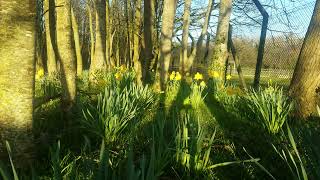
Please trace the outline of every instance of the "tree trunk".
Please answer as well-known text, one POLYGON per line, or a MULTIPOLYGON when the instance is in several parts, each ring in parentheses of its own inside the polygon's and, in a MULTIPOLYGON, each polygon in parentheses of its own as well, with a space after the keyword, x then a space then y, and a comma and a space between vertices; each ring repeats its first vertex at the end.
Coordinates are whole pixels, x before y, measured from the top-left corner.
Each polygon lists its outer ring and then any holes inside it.
POLYGON ((230 19, 232 8, 232 0, 221 0, 220 5, 220 9, 219 14, 217 31, 216 35, 215 44, 213 50, 213 57, 211 67, 211 69, 218 72, 219 74, 220 79, 218 84, 217 84, 219 88, 223 84, 225 75, 224 73, 225 63, 228 57, 228 46, 227 48, 228 40, 228 34, 230 19))
POLYGON ((0 57, 1 61, 0 66, 0 159, 8 157, 5 148, 4 141, 9 141, 14 154, 13 159, 17 160, 15 166, 25 167, 24 165, 31 163, 32 157, 33 138, 32 133, 33 107, 34 88, 35 56, 34 38, 35 30, 35 25, 36 1, 30 0, 1 0, 0 11, 0 57))
POLYGON ((182 74, 184 74, 186 69, 186 64, 188 61, 188 42, 189 32, 190 20, 190 16, 191 0, 185 0, 184 10, 183 21, 183 27, 182 44, 182 57, 180 63, 181 68, 182 70, 182 74))
POLYGON ((232 27, 233 26, 229 25, 228 46, 229 50, 231 53, 235 63, 236 69, 238 73, 240 85, 243 90, 246 90, 247 88, 245 80, 243 75, 241 66, 239 57, 238 55, 232 39, 232 27))
POLYGON ((295 69, 291 83, 289 92, 291 97, 295 99, 297 111, 296 112, 296 116, 305 118, 309 116, 316 112, 316 107, 318 103, 319 106, 320 94, 320 72, 319 74, 320 66, 320 56, 319 52, 320 48, 319 40, 320 34, 320 1, 317 0, 311 21, 307 32, 304 41, 295 69))
POLYGON ((59 6, 59 8, 56 8, 57 16, 57 47, 56 56, 60 62, 61 75, 62 89, 62 110, 65 112, 69 112, 73 106, 75 102, 76 92, 76 62, 73 47, 72 35, 71 4, 71 0, 56 0, 56 6, 59 6))
POLYGON ((94 53, 95 55, 94 50, 95 52, 94 47, 94 37, 93 26, 92 13, 89 5, 87 5, 87 9, 89 17, 88 16, 89 20, 89 24, 90 36, 90 64, 91 66, 93 61, 94 63, 94 53))
POLYGON ((72 22, 73 36, 75 48, 76 55, 77 69, 77 74, 79 77, 82 73, 83 69, 83 61, 81 51, 80 42, 78 26, 74 12, 73 8, 71 11, 72 18, 72 22))
POLYGON ((110 68, 115 65, 114 64, 111 60, 111 58, 112 50, 111 52, 112 46, 111 38, 112 34, 112 29, 111 27, 112 23, 112 19, 110 11, 109 0, 107 0, 106 3, 106 60, 108 68, 110 68))
POLYGON ((174 22, 176 10, 177 0, 164 0, 163 15, 162 20, 163 18, 161 31, 160 50, 160 84, 161 90, 165 90, 166 89, 166 85, 168 74, 169 65, 171 60, 172 43, 172 39, 174 26, 174 22))
POLYGON ((91 73, 93 73, 100 70, 104 70, 106 65, 106 59, 105 61, 106 56, 105 53, 105 49, 106 45, 105 44, 106 42, 105 37, 106 33, 105 28, 105 4, 103 0, 95 0, 95 4, 96 24, 96 28, 95 32, 96 38, 95 47, 94 58, 92 62, 91 63, 90 69, 91 73))
POLYGON ((150 79, 150 74, 149 69, 150 71, 151 62, 154 56, 153 53, 153 38, 154 30, 155 10, 155 0, 144 0, 144 41, 145 49, 144 47, 145 52, 144 57, 145 60, 143 64, 144 65, 143 70, 143 76, 144 82, 148 82, 150 79))
POLYGON ((142 72, 141 63, 139 59, 140 57, 140 37, 141 19, 141 0, 136 0, 135 9, 136 9, 135 13, 135 17, 134 37, 134 44, 133 42, 134 48, 133 46, 134 53, 133 58, 134 64, 134 68, 136 73, 136 77, 138 84, 141 84, 142 80, 142 72))
POLYGON ((57 71, 57 65, 54 51, 52 43, 53 39, 54 41, 54 36, 51 36, 55 33, 54 29, 55 13, 54 3, 53 0, 45 0, 44 3, 45 28, 46 34, 46 41, 47 59, 47 66, 48 74, 52 74, 57 71))

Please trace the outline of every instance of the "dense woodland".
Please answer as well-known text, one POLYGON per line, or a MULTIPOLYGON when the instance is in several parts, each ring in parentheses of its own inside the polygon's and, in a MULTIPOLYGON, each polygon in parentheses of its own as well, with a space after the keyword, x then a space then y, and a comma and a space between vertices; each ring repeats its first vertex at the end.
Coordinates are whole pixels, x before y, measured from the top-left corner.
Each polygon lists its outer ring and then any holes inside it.
POLYGON ((75 0, 0 0, 0 179, 8 180, 31 179, 221 179, 320 179, 320 43, 320 0, 316 0, 311 20, 307 32, 303 38, 291 36, 285 38, 271 39, 267 37, 269 15, 265 8, 284 9, 289 0, 75 0), (289 86, 278 85, 276 79, 261 79, 261 68, 289 70, 292 63, 297 63, 289 86), (243 38, 232 38, 233 27, 239 24, 253 27, 246 19, 260 23, 261 35, 253 41, 243 38), (242 66, 249 67, 255 71, 254 76, 248 80, 243 74, 242 66), (282 63, 274 63, 280 55, 283 59, 282 63), (235 75, 228 72, 229 67, 234 67, 235 75), (282 43, 297 42, 288 47, 282 43), (276 6, 281 1, 282 6, 276 6))

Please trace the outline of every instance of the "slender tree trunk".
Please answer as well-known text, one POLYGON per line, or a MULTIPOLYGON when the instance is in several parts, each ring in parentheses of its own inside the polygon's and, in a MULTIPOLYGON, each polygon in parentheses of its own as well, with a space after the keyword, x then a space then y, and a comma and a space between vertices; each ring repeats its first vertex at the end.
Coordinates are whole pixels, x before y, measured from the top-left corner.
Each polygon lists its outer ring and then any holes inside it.
POLYGON ((44 3, 45 28, 46 32, 46 42, 47 60, 47 66, 48 74, 51 74, 57 71, 57 65, 54 51, 52 43, 52 39, 53 39, 52 35, 54 32, 55 34, 53 21, 55 20, 54 13, 55 13, 54 4, 53 0, 45 0, 44 3))
POLYGON ((112 68, 110 67, 114 66, 114 63, 112 63, 111 58, 112 50, 111 52, 112 46, 111 39, 112 33, 112 29, 111 27, 112 23, 112 19, 110 11, 109 0, 106 0, 106 60, 108 68, 112 68))
POLYGON ((186 64, 188 61, 188 42, 189 32, 190 20, 190 16, 191 0, 185 0, 184 12, 183 19, 183 27, 182 44, 182 57, 180 63, 181 69, 183 70, 182 73, 184 74, 186 68, 186 64))
POLYGON ((141 19, 141 0, 136 0, 135 9, 135 16, 134 38, 134 48, 133 46, 134 53, 133 58, 134 64, 134 68, 136 73, 136 77, 138 84, 141 84, 142 80, 142 71, 140 59, 140 37, 141 19))
POLYGON ((154 56, 153 53, 153 38, 154 32, 155 8, 155 0, 144 0, 144 41, 145 49, 144 47, 145 52, 144 57, 145 60, 143 64, 144 66, 142 73, 143 71, 143 76, 144 82, 148 82, 150 79, 150 70, 151 62, 154 56))
POLYGON ((26 167, 32 160, 33 139, 32 130, 33 110, 35 59, 35 49, 34 45, 35 39, 35 27, 36 1, 30 0, 1 0, 0 11, 0 57, 1 61, 0 66, 0 159, 8 157, 5 148, 4 142, 9 140, 14 156, 15 166, 26 167), (19 20, 23 19, 23 21, 18 21, 17 16, 19 20))
POLYGON ((232 39, 232 27, 230 24, 229 28, 229 32, 228 43, 229 52, 230 50, 233 57, 238 74, 239 78, 240 85, 242 88, 242 89, 246 90, 247 88, 245 80, 243 75, 241 66, 239 57, 238 55, 232 39))
POLYGON ((317 0, 311 21, 306 35, 304 41, 295 69, 291 83, 289 92, 291 96, 295 99, 297 109, 296 114, 299 117, 307 117, 316 112, 316 107, 320 102, 320 53, 320 45, 319 41, 320 33, 320 1, 317 0))
POLYGON ((103 0, 95 0, 95 4, 96 24, 96 28, 95 33, 96 37, 95 48, 94 58, 92 62, 91 61, 91 66, 90 68, 91 74, 95 72, 100 70, 104 70, 106 67, 106 59, 105 61, 106 56, 105 53, 106 53, 105 49, 106 45, 105 44, 106 42, 105 37, 106 33, 105 28, 105 4, 103 0))
POLYGON ((69 112, 75 103, 76 97, 76 61, 73 48, 72 28, 71 11, 71 0, 56 0, 56 6, 62 6, 56 9, 57 15, 57 45, 56 56, 60 61, 61 77, 62 87, 62 110, 65 112, 69 112))
POLYGON ((91 66, 93 61, 94 63, 94 56, 95 52, 94 47, 94 37, 93 26, 92 13, 90 8, 88 4, 87 7, 87 9, 89 17, 89 22, 90 38, 90 64, 91 66))
POLYGON ((227 48, 228 40, 228 34, 230 19, 232 8, 232 0, 221 0, 220 5, 220 10, 219 14, 217 31, 216 35, 215 44, 213 50, 213 57, 212 61, 211 68, 219 73, 220 80, 218 84, 218 88, 219 87, 223 84, 225 75, 224 73, 225 63, 228 57, 228 46, 227 48))
POLYGON ((83 69, 83 61, 81 52, 80 41, 79 35, 78 24, 76 20, 76 18, 73 9, 71 11, 72 18, 72 22, 73 36, 75 48, 76 55, 77 69, 77 74, 79 77, 82 73, 83 69))
POLYGON ((175 13, 176 13, 177 0, 164 0, 163 16, 161 33, 160 48, 160 84, 161 90, 165 90, 166 89, 166 85, 168 74, 169 65, 171 60, 172 43, 172 39, 174 26, 175 13))

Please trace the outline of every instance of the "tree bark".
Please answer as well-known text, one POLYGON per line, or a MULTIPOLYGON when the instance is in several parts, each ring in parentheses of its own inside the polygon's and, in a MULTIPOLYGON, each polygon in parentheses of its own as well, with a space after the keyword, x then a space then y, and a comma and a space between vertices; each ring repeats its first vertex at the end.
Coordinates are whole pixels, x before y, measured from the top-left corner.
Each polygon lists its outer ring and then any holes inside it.
POLYGON ((96 37, 95 46, 94 58, 92 62, 91 63, 90 69, 91 73, 93 73, 100 70, 104 70, 106 67, 106 62, 105 57, 106 59, 105 51, 105 47, 106 47, 105 43, 106 43, 105 37, 106 33, 105 28, 105 4, 103 0, 95 0, 95 4, 96 24, 96 28, 95 33, 96 37))
POLYGON ((95 52, 94 47, 94 37, 93 26, 92 13, 89 5, 87 5, 87 7, 89 22, 90 38, 90 65, 93 61, 94 63, 94 56, 95 52))
POLYGON ((174 22, 176 10, 177 0, 164 0, 162 27, 161 30, 160 51, 160 84, 161 90, 165 90, 166 89, 166 85, 168 74, 169 65, 171 60, 172 43, 172 39, 174 26, 174 22))
POLYGON ((142 83, 142 71, 140 57, 140 37, 141 19, 141 0, 136 0, 135 5, 135 17, 134 24, 134 38, 133 49, 134 53, 133 57, 134 67, 136 74, 137 83, 140 84, 142 83))
POLYGON ((53 0, 45 0, 44 3, 45 28, 46 34, 46 41, 47 59, 47 66, 48 74, 52 74, 57 71, 57 65, 54 51, 52 41, 54 40, 54 36, 51 35, 56 32, 54 31, 55 11, 54 4, 53 0))
POLYGON ((317 0, 309 27, 305 37, 303 45, 301 50, 299 56, 295 69, 291 83, 289 92, 291 96, 296 102, 296 116, 305 118, 316 112, 316 107, 320 102, 320 72, 319 74, 320 66, 320 46, 319 42, 320 32, 320 1, 317 0))
POLYGON ((143 63, 144 67, 143 68, 143 75, 144 82, 148 82, 150 79, 150 70, 151 62, 154 56, 153 53, 153 42, 154 28, 155 22, 154 24, 155 16, 155 0, 144 0, 144 41, 145 49, 144 47, 145 52, 144 57, 145 61, 143 63))
POLYGON ((59 6, 59 8, 56 8, 57 16, 57 45, 56 56, 60 62, 61 75, 62 89, 62 110, 65 112, 69 112, 75 103, 76 97, 76 61, 73 48, 72 28, 71 11, 71 0, 56 0, 56 6, 59 6))
POLYGON ((181 68, 182 70, 182 74, 184 74, 186 69, 186 67, 188 60, 188 42, 189 32, 190 20, 190 16, 191 0, 185 0, 184 10, 183 21, 183 27, 182 44, 182 57, 180 63, 181 68))
POLYGON ((71 8, 72 23, 73 35, 75 50, 76 55, 77 69, 77 74, 79 77, 82 73, 83 69, 83 61, 81 51, 80 42, 78 26, 74 12, 73 8, 72 10, 71 8))
POLYGON ((1 0, 0 9, 0 57, 1 61, 0 66, 0 159, 8 157, 5 148, 4 141, 9 141, 14 155, 15 166, 22 166, 30 164, 32 159, 33 139, 32 130, 33 110, 35 59, 35 49, 34 45, 35 39, 35 25, 36 1, 30 0, 1 0))
POLYGON ((225 75, 224 73, 225 63, 228 57, 228 50, 227 46, 228 40, 228 34, 230 19, 232 8, 232 0, 221 0, 220 5, 220 9, 219 14, 217 31, 216 35, 215 44, 213 50, 213 56, 211 68, 212 69, 218 72, 220 77, 220 80, 218 84, 219 87, 223 84, 225 75))

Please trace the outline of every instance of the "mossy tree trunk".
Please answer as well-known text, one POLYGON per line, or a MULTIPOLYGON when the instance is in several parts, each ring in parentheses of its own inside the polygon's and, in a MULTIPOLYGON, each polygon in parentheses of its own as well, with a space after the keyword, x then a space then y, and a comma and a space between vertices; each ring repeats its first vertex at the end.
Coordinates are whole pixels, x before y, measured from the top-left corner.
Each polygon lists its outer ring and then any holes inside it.
POLYGON ((305 118, 309 116, 316 112, 316 107, 320 102, 320 46, 319 40, 320 34, 320 1, 317 0, 311 21, 307 32, 304 41, 295 69, 291 83, 289 92, 291 96, 295 100, 296 104, 296 116, 305 118))
POLYGON ((162 21, 161 35, 160 46, 160 84, 161 90, 165 90, 166 89, 166 85, 168 74, 169 67, 171 59, 172 43, 172 39, 174 27, 174 21, 176 12, 177 0, 164 0, 163 14, 162 21))
POLYGON ((153 53, 153 42, 154 28, 155 22, 154 24, 155 16, 155 0, 144 0, 144 59, 143 66, 144 64, 143 71, 143 76, 142 74, 145 83, 147 83, 150 79, 150 70, 151 62, 154 56, 153 53))
POLYGON ((141 0, 136 0, 135 5, 135 11, 134 30, 134 34, 133 53, 134 53, 133 56, 134 68, 136 73, 136 77, 138 84, 141 84, 142 82, 142 71, 140 59, 140 37, 141 19, 141 0))
POLYGON ((7 157, 4 142, 6 139, 11 144, 16 162, 16 166, 22 166, 31 162, 33 141, 32 130, 33 110, 35 59, 35 52, 34 41, 35 27, 36 1, 32 0, 1 0, 0 7, 0 57, 1 61, 0 66, 0 157, 7 157))
POLYGON ((184 73, 185 72, 188 60, 188 42, 189 32, 190 20, 190 16, 191 0, 185 0, 184 10, 183 21, 183 27, 182 44, 182 57, 180 63, 181 68, 182 70, 183 75, 184 73))
POLYGON ((76 55, 77 74, 79 77, 82 73, 83 69, 83 61, 81 51, 80 43, 79 32, 78 25, 74 12, 73 7, 71 10, 72 25, 73 35, 75 51, 76 55))
POLYGON ((45 25, 46 37, 46 41, 47 61, 47 68, 48 74, 52 74, 56 72, 57 70, 57 65, 54 51, 52 42, 53 43, 55 36, 53 36, 55 32, 54 30, 55 12, 54 4, 53 0, 44 0, 44 9, 45 25))
POLYGON ((56 0, 56 5, 60 8, 56 8, 56 12, 57 16, 56 20, 57 34, 57 41, 56 56, 60 62, 62 89, 62 110, 65 112, 69 112, 73 106, 75 102, 76 98, 76 59, 74 53, 73 45, 73 41, 71 13, 71 0, 56 0))
POLYGON ((227 47, 228 41, 228 34, 230 19, 232 8, 232 0, 221 0, 219 14, 217 31, 216 35, 215 44, 213 50, 213 58, 211 64, 212 62, 210 69, 218 72, 219 74, 219 79, 220 79, 217 84, 220 88, 223 84, 225 75, 225 64, 227 60, 228 56, 228 45, 227 47))

